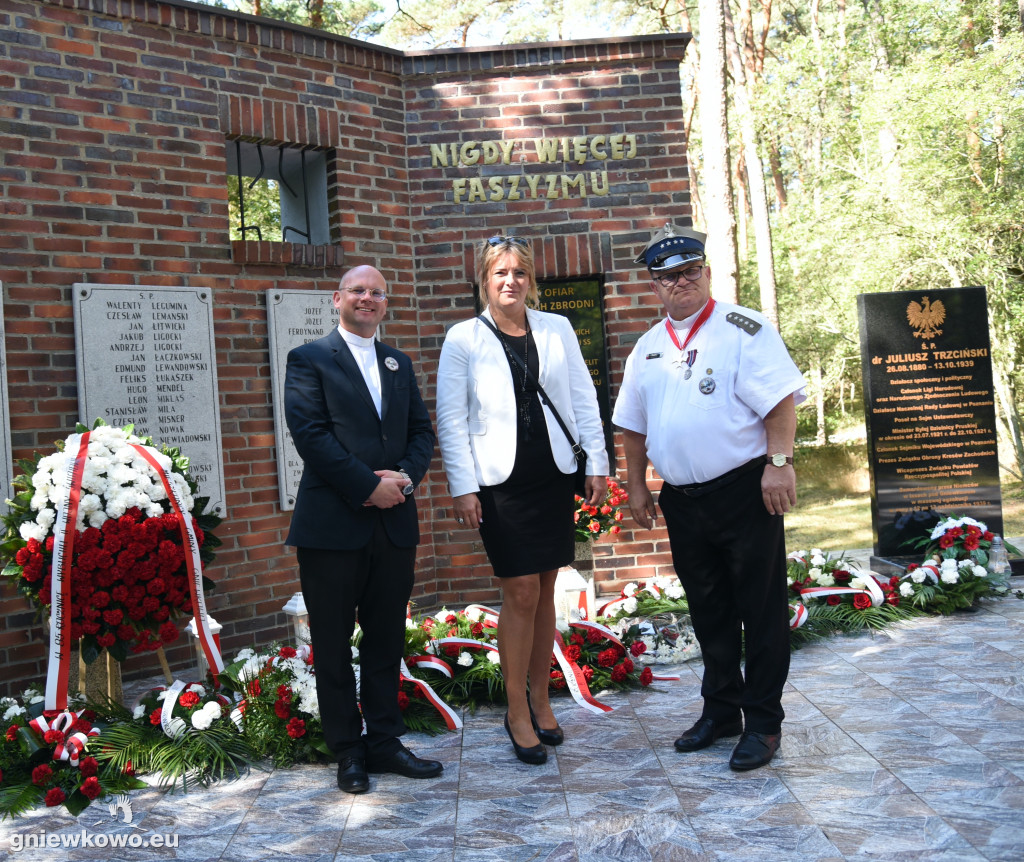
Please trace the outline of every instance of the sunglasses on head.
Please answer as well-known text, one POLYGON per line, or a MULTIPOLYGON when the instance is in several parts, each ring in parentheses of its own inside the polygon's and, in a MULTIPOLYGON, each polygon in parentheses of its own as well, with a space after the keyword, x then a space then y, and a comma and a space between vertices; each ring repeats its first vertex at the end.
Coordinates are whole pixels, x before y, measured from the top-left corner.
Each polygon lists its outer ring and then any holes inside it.
POLYGON ((506 236, 496 235, 489 238, 487 242, 489 246, 494 247, 505 245, 517 245, 524 248, 528 247, 528 241, 519 237, 513 236, 506 236))

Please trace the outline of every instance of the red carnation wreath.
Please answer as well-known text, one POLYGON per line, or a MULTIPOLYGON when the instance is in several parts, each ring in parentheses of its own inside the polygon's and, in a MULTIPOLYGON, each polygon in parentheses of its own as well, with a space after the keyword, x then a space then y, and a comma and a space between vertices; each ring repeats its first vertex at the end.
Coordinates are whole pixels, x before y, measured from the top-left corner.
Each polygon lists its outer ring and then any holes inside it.
MULTIPOLYGON (((152 651, 178 638, 176 619, 193 613, 181 527, 156 469, 136 452, 134 444, 153 447, 152 440, 135 437, 130 426, 122 430, 98 423, 90 432, 70 568, 71 590, 67 623, 72 640, 80 641, 83 660, 91 663, 104 648, 119 662, 132 652, 152 651)), ((17 492, 4 519, 6 530, 0 553, 4 576, 12 578, 20 592, 48 617, 51 609, 51 569, 55 539, 56 503, 62 491, 69 456, 62 441, 55 454, 19 462, 23 472, 13 482, 17 492)), ((211 532, 222 520, 212 512, 203 512, 209 498, 195 497, 196 485, 187 472, 188 461, 177 449, 164 446, 159 448, 160 465, 187 504, 202 563, 209 564, 220 542, 211 532)), ((90 430, 80 425, 75 435, 90 430)), ((213 586, 204 576, 204 588, 213 586)))

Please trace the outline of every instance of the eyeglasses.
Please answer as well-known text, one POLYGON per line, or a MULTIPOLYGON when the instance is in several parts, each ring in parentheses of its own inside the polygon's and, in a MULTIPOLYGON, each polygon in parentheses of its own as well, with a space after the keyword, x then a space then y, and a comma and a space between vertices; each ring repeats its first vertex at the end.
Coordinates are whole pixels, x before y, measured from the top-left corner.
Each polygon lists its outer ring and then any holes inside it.
POLYGON ((506 236, 496 235, 491 237, 487 240, 488 246, 495 247, 502 245, 517 245, 526 249, 529 245, 528 240, 513 236, 506 236))
POLYGON ((663 287, 668 288, 675 287, 678 283, 681 276, 684 281, 691 282, 696 282, 703 274, 704 264, 684 269, 662 274, 652 275, 652 279, 663 287))
POLYGON ((347 287, 343 289, 351 295, 360 299, 369 296, 373 302, 380 302, 386 300, 387 296, 386 291, 379 289, 369 289, 361 287, 347 287))

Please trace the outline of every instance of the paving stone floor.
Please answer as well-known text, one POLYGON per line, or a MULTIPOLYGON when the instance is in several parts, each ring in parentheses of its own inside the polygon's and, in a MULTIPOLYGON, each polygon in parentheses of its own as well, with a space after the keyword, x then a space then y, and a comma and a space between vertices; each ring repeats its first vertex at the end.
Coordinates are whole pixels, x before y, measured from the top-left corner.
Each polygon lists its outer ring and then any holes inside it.
POLYGON ((682 665, 678 682, 659 683, 646 690, 602 696, 615 710, 597 717, 560 698, 554 708, 568 740, 539 768, 515 760, 496 708, 465 716, 464 731, 431 738, 413 734, 405 740, 416 753, 444 761, 444 776, 425 781, 371 775, 371 792, 353 797, 336 790, 334 765, 258 771, 185 795, 153 789, 132 794, 133 823, 112 820, 105 804, 95 804, 78 818, 42 809, 19 821, 0 823, 0 858, 16 860, 219 860, 223 862, 363 860, 378 862, 573 862, 716 860, 720 862, 862 860, 1024 860, 1024 602, 1010 597, 952 617, 919 619, 882 632, 830 639, 795 652, 784 702, 787 713, 781 750, 770 766, 746 774, 731 773, 727 764, 733 740, 722 740, 700 753, 677 754, 671 743, 699 711, 700 665, 682 665), (19 836, 45 831, 65 835, 177 835, 177 848, 13 849, 19 836))

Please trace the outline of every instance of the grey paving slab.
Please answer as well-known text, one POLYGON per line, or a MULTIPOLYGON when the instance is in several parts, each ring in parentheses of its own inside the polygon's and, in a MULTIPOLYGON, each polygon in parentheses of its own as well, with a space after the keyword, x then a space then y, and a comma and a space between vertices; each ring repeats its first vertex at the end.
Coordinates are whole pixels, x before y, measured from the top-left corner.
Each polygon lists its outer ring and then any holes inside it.
POLYGON ((950 618, 921 618, 885 631, 828 639, 795 651, 785 696, 786 718, 780 752, 771 766, 751 773, 735 774, 727 766, 734 739, 722 739, 704 751, 679 755, 671 743, 699 714, 700 663, 674 668, 681 679, 637 691, 602 695, 614 711, 600 716, 578 708, 566 697, 552 704, 567 738, 542 767, 525 766, 515 759, 502 726, 503 709, 485 708, 464 716, 464 730, 436 737, 411 734, 405 740, 416 753, 445 763, 442 777, 419 782, 388 775, 372 776, 370 793, 353 797, 337 791, 333 764, 257 769, 185 794, 154 786, 132 795, 133 824, 111 821, 102 802, 75 818, 62 811, 40 809, 17 821, 0 823, 0 859, 54 862, 65 860, 224 862, 269 860, 399 862, 699 862, 874 860, 880 862, 972 862, 1024 860, 1024 601, 1005 599, 950 618), (70 841, 86 833, 107 843, 105 847, 21 847, 33 835, 70 841), (167 835, 177 847, 110 847, 116 840, 148 841, 167 835))

